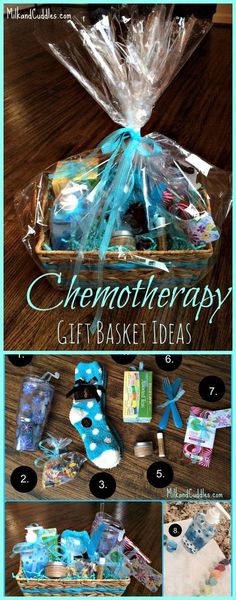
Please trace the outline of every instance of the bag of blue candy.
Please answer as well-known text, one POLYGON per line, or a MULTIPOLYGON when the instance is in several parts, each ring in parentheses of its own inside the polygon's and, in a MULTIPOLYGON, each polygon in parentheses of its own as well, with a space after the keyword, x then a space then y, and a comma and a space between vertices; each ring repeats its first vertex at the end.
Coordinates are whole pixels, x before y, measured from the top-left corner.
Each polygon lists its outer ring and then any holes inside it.
POLYGON ((41 173, 23 190, 17 194, 15 202, 22 230, 22 239, 28 250, 54 287, 66 289, 73 283, 96 287, 103 282, 113 285, 131 283, 140 279, 147 283, 151 276, 160 285, 193 284, 205 275, 217 255, 222 224, 229 211, 231 202, 231 179, 230 174, 210 164, 158 132, 143 136, 141 131, 150 118, 156 102, 211 27, 211 23, 194 18, 173 17, 173 8, 169 5, 154 4, 143 15, 136 5, 118 5, 114 8, 100 10, 94 23, 87 6, 82 6, 69 20, 49 22, 40 27, 40 41, 77 79, 119 127, 93 150, 61 160, 41 173))

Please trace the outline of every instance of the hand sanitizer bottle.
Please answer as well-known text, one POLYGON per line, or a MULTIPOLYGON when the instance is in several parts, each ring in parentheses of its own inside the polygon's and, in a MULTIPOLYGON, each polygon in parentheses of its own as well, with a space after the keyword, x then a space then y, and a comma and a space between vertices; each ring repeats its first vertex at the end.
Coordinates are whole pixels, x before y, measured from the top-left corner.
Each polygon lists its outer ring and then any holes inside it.
POLYGON ((44 570, 49 560, 49 552, 47 547, 41 540, 41 536, 44 530, 43 527, 33 523, 25 528, 26 532, 25 541, 17 544, 14 546, 12 551, 14 555, 19 553, 20 555, 21 563, 23 574, 26 578, 37 578, 41 576, 44 572, 44 570))
POLYGON ((184 535, 182 539, 182 543, 187 551, 192 554, 196 554, 200 550, 212 539, 214 538, 217 531, 217 526, 220 522, 221 518, 226 518, 230 520, 230 516, 227 512, 218 501, 215 505, 208 509, 207 513, 199 512, 196 514, 184 535))
POLYGON ((50 224, 51 244, 53 250, 74 251, 79 248, 79 244, 83 231, 83 220, 86 214, 87 208, 86 196, 88 192, 86 184, 77 184, 70 182, 62 191, 55 201, 51 211, 50 224))

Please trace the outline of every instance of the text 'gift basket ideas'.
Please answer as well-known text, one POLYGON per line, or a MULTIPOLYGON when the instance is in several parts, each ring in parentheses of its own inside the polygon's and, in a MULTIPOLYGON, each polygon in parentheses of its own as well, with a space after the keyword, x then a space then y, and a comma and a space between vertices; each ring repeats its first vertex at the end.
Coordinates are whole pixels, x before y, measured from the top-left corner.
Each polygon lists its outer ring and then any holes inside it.
POLYGON ((211 27, 211 23, 194 18, 174 18, 172 6, 151 5, 150 11, 141 16, 140 7, 118 5, 100 12, 96 20, 91 20, 87 7, 81 7, 77 15, 64 22, 57 20, 40 26, 40 41, 75 77, 120 127, 88 152, 61 160, 41 173, 23 190, 16 195, 15 204, 21 225, 23 242, 53 286, 63 289, 69 288, 72 279, 81 285, 89 284, 95 288, 99 282, 127 284, 140 279, 147 282, 151 278, 160 285, 192 284, 204 276, 212 263, 217 251, 222 223, 229 211, 231 199, 230 174, 211 165, 194 154, 194 139, 190 152, 158 132, 143 136, 141 130, 151 116, 155 103, 211 27))

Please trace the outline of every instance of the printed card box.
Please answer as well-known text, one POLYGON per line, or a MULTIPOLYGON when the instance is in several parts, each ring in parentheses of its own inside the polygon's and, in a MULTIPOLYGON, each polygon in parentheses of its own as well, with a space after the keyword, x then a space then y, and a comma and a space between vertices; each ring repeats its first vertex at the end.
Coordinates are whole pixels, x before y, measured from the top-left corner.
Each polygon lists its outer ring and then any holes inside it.
POLYGON ((130 423, 149 423, 152 418, 152 385, 153 375, 151 371, 141 370, 143 371, 126 371, 124 374, 123 406, 123 421, 130 423))

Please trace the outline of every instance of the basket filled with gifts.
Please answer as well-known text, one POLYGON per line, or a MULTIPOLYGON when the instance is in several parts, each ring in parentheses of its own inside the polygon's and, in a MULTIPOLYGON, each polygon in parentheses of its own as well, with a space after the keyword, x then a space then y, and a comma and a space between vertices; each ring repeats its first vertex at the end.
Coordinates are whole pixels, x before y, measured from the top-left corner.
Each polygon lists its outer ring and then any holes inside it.
POLYGON ((81 12, 61 25, 55 22, 51 31, 49 23, 40 29, 40 41, 76 78, 120 127, 100 142, 96 148, 60 161, 48 168, 16 195, 15 203, 22 230, 22 241, 52 285, 61 289, 68 289, 74 276, 80 285, 96 287, 101 280, 113 285, 131 283, 141 279, 146 282, 153 276, 154 281, 170 285, 181 283, 190 285, 203 277, 211 266, 217 254, 223 221, 229 210, 231 199, 231 175, 208 163, 160 133, 142 135, 141 131, 150 118, 156 102, 210 28, 210 23, 194 18, 174 18, 171 6, 153 5, 142 15, 137 7, 120 5, 100 12, 96 21, 91 21, 87 7, 81 7, 81 12))
POLYGON ((59 535, 56 528, 46 529, 36 523, 30 524, 26 529, 26 540, 13 546, 12 556, 20 554, 20 565, 18 573, 14 577, 24 596, 122 596, 133 577, 150 591, 155 592, 161 587, 162 575, 150 565, 150 560, 127 536, 122 523, 102 511, 96 514, 89 534, 88 531, 65 530, 59 535))

